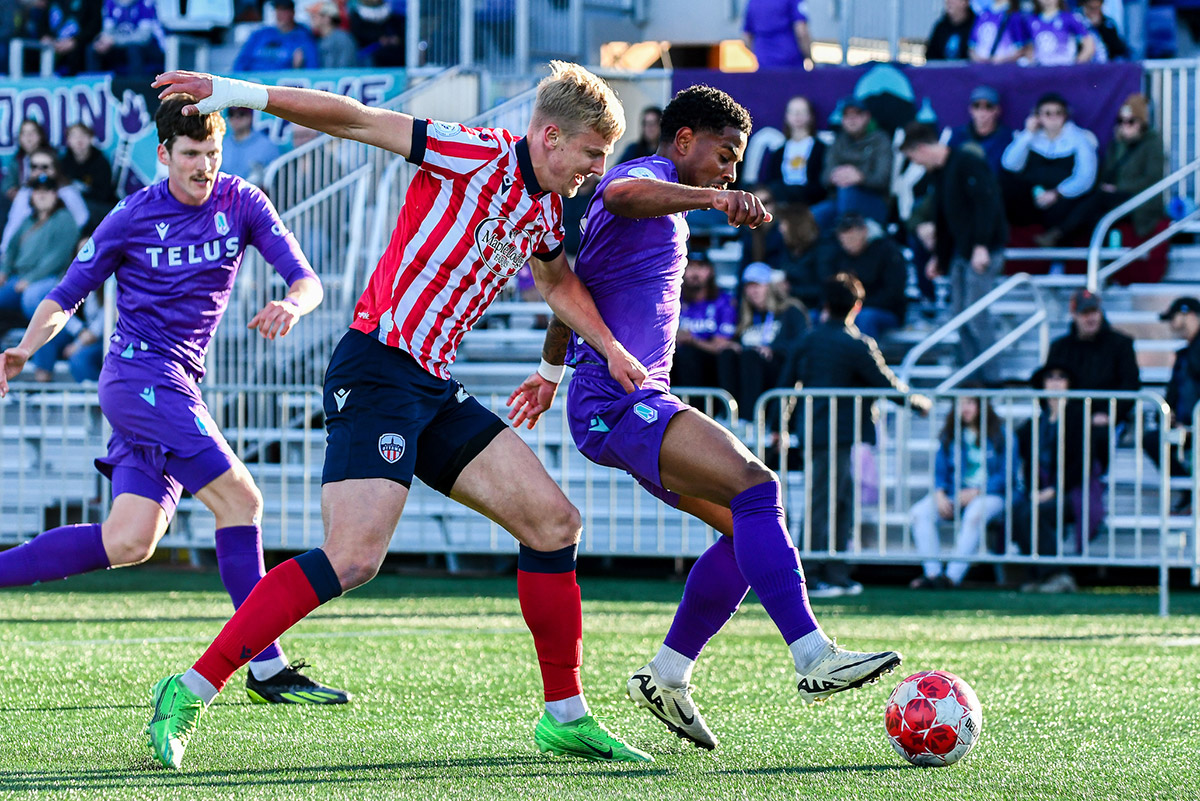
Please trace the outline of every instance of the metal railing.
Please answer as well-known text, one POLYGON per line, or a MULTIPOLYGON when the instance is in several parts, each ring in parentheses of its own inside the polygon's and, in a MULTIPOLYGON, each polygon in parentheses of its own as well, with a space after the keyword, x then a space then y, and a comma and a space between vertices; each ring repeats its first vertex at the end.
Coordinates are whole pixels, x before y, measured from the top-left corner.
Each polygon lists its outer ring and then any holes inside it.
POLYGON ((1019 273, 1010 277, 941 326, 908 351, 897 372, 902 381, 910 382, 916 364, 923 355, 955 333, 979 314, 991 312, 989 308, 994 302, 1023 286, 1028 286, 1032 292, 1034 304, 1033 312, 990 346, 956 371, 937 386, 936 391, 943 391, 951 388, 974 373, 977 369, 1008 348, 1031 330, 1038 329, 1040 359, 1044 360, 1049 346, 1049 317, 1046 304, 1038 285, 1026 273, 1019 273))
POLYGON ((1117 272, 1147 254, 1153 249, 1182 230, 1194 230, 1193 223, 1200 219, 1200 208, 1174 221, 1162 231, 1155 234, 1135 247, 1124 249, 1124 253, 1102 268, 1100 264, 1102 247, 1109 231, 1115 223, 1172 187, 1186 188, 1187 181, 1200 170, 1200 157, 1120 204, 1102 217, 1093 231, 1087 252, 1087 288, 1094 292, 1099 292, 1106 281, 1117 272))

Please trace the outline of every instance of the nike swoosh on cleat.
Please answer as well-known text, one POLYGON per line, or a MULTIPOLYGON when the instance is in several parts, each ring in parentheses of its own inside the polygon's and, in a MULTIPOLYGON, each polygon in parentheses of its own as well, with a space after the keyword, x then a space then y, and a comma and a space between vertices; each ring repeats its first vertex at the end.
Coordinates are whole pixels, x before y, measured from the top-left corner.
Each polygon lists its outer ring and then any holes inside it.
POLYGON ((682 721, 687 725, 691 725, 695 722, 695 717, 690 717, 683 712, 678 703, 679 702, 673 700, 674 706, 682 721))
POLYGON ((874 661, 885 655, 882 653, 877 653, 863 660, 851 664, 845 665, 834 670, 830 671, 830 673, 835 673, 874 661))
POLYGON ((602 750, 576 734, 576 741, 582 744, 596 754, 606 759, 611 760, 614 753, 611 747, 602 750))

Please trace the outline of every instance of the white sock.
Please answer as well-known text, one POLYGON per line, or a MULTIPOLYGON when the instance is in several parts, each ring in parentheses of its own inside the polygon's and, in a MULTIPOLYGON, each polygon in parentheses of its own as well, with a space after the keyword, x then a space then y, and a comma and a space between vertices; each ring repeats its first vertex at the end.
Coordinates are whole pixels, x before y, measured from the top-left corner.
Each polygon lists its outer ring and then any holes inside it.
POLYGON ((264 681, 274 676, 284 669, 288 664, 285 657, 282 653, 278 656, 270 659, 259 661, 253 661, 249 663, 249 668, 255 679, 259 681, 264 681))
POLYGON ((797 671, 804 672, 819 658, 832 642, 821 629, 818 628, 792 642, 789 646, 797 671))
POLYGON ((201 698, 206 706, 212 703, 213 699, 217 696, 218 690, 206 679, 193 668, 189 668, 180 678, 180 683, 190 691, 201 698))
POLYGON ((588 714, 589 708, 583 695, 579 694, 566 699, 555 701, 546 701, 545 706, 548 713, 559 723, 569 723, 579 719, 588 714))
POLYGON ((668 647, 664 644, 650 663, 664 683, 673 687, 685 687, 689 684, 695 664, 694 660, 668 647))

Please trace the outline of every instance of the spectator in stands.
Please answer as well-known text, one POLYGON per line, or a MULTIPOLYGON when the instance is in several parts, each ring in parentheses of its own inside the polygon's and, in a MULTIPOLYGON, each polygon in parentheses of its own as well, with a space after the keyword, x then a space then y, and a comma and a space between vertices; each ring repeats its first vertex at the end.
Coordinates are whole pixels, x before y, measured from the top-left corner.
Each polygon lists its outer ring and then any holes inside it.
MULTIPOLYGON (((941 274, 950 276, 953 313, 958 314, 990 291, 1003 267, 1004 249, 1008 236, 999 181, 982 157, 970 147, 955 149, 939 142, 936 130, 930 126, 914 122, 906 126, 901 150, 908 158, 926 168, 930 175, 935 215, 935 255, 925 267, 928 278, 941 274)), ((995 341, 994 322, 986 310, 970 319, 959 331, 959 357, 964 365, 977 357, 995 341)), ((991 361, 980 368, 981 379, 988 383, 998 383, 991 361)))
MULTIPOLYGON (((1200 399, 1200 300, 1193 297, 1176 298, 1159 319, 1169 323, 1172 333, 1188 343, 1176 353, 1171 375, 1167 385, 1165 398, 1170 410, 1170 432, 1163 432, 1156 429, 1145 432, 1143 443, 1145 452, 1158 467, 1162 469, 1160 449, 1163 437, 1167 438, 1170 469, 1171 476, 1190 476, 1194 467, 1189 458, 1192 449, 1191 434, 1194 407, 1200 399)), ((1184 513, 1189 509, 1192 499, 1190 491, 1177 494, 1172 504, 1172 513, 1184 513)))
POLYGON ((789 295, 784 284, 776 281, 771 267, 762 261, 746 266, 742 276, 742 300, 739 308, 736 335, 741 351, 737 398, 742 409, 750 410, 763 392, 778 385, 783 369, 809 326, 808 312, 803 305, 789 295))
POLYGON ((101 32, 92 42, 86 53, 87 70, 91 72, 103 71, 136 76, 152 75, 163 68, 163 53, 159 39, 161 32, 153 0, 104 0, 101 32))
POLYGON ((865 293, 863 306, 856 316, 855 323, 861 333, 877 340, 886 332, 899 326, 904 320, 906 303, 907 265, 898 247, 875 221, 868 220, 853 211, 840 217, 836 229, 836 236, 825 241, 818 250, 818 273, 823 282, 840 273, 852 274, 862 283, 865 293))
POLYGON ((741 245, 741 269, 753 262, 761 261, 775 266, 783 256, 785 245, 779 219, 779 207, 772 192, 767 188, 760 186, 754 192, 772 218, 752 229, 744 226, 739 230, 738 235, 741 245))
POLYGON ((30 178, 27 185, 30 191, 33 213, 22 222, 0 258, 0 313, 10 318, 15 315, 22 325, 31 318, 37 306, 57 283, 71 262, 79 235, 79 227, 59 197, 57 179, 43 173, 30 178))
POLYGON ((106 157, 94 144, 94 131, 86 123, 78 122, 68 127, 65 147, 61 154, 60 166, 62 178, 75 186, 81 194, 89 212, 89 218, 82 230, 83 235, 90 234, 116 202, 111 165, 106 157))
POLYGON ((861 99, 851 96, 841 102, 841 127, 826 157, 822 181, 833 196, 813 208, 813 213, 823 233, 831 230, 837 218, 849 211, 855 211, 882 224, 886 224, 893 157, 892 144, 889 137, 875 125, 871 113, 861 99))
POLYGON ((277 0, 274 4, 275 14, 275 26, 265 25, 254 31, 241 48, 234 62, 234 69, 240 71, 261 71, 315 68, 320 64, 317 45, 310 31, 295 21, 295 8, 293 0, 277 0))
POLYGON ((99 299, 103 289, 89 295, 84 304, 82 314, 71 315, 63 329, 68 336, 59 336, 38 350, 28 361, 35 366, 34 380, 40 382, 52 381, 55 364, 61 359, 67 360, 71 376, 77 382, 97 382, 101 369, 105 350, 104 331, 103 302, 99 299))
POLYGON ((969 111, 970 122, 953 130, 949 142, 950 148, 959 148, 970 143, 978 147, 987 162, 998 177, 1002 171, 1001 161, 1004 151, 1012 141, 1014 133, 1012 128, 1002 122, 1003 111, 999 93, 990 86, 981 85, 974 88, 970 94, 969 111))
MULTIPOLYGON (((862 335, 854 324, 865 294, 860 280, 844 272, 826 282, 823 320, 801 340, 784 373, 783 384, 795 383, 809 389, 891 388, 906 395, 910 389, 889 370, 874 341, 862 335)), ((836 550, 845 552, 850 542, 854 495, 854 484, 850 466, 856 426, 860 431, 863 444, 875 445, 874 403, 861 402, 861 417, 856 418, 854 401, 848 397, 836 400, 836 431, 831 431, 831 407, 830 398, 813 398, 811 424, 798 426, 802 439, 811 431, 811 442, 801 442, 801 453, 811 444, 813 460, 805 481, 812 488, 811 537, 808 549, 817 552, 828 550, 831 530, 835 535, 836 550), (834 491, 830 495, 831 478, 834 491)), ((853 580, 845 563, 804 559, 810 598, 860 594, 863 587, 853 580)), ((912 396, 912 405, 921 410, 929 409, 928 398, 912 396)), ((796 543, 804 550, 804 541, 796 543)))
POLYGON ((254 109, 243 107, 232 107, 227 110, 229 126, 228 133, 224 139, 222 149, 222 171, 242 178, 261 188, 265 171, 268 165, 281 155, 279 147, 273 143, 266 132, 254 128, 254 109))
POLYGON ((683 275, 680 322, 671 376, 672 386, 720 387, 732 393, 737 391, 737 356, 740 346, 735 339, 738 313, 732 298, 717 287, 713 263, 704 254, 691 254, 683 275))
POLYGON ((1104 0, 1083 0, 1080 4, 1080 14, 1095 42, 1095 51, 1094 60, 1099 63, 1129 59, 1130 54, 1129 47, 1122 38, 1114 20, 1103 13, 1104 0))
MULTIPOLYGON (((1080 289, 1072 294, 1070 301, 1072 322, 1068 333, 1051 343, 1047 363, 1072 365, 1075 389, 1110 391, 1137 391, 1141 387, 1140 372, 1131 338, 1113 328, 1103 313, 1100 296, 1086 289, 1080 289)), ((1093 404, 1092 425, 1093 449, 1103 472, 1107 472, 1110 438, 1120 437, 1120 428, 1126 423, 1135 404, 1131 401, 1119 401, 1115 407, 1115 419, 1110 418, 1110 406, 1106 401, 1093 404)))
MULTIPOLYGON (((1109 143, 1099 173, 1096 191, 1089 193, 1058 227, 1047 232, 1044 239, 1049 245, 1080 232, 1088 234, 1105 214, 1161 180, 1165 173, 1165 157, 1162 138, 1150 128, 1148 99, 1143 95, 1134 93, 1126 99, 1118 113, 1115 135, 1109 143)), ((1156 194, 1132 212, 1130 219, 1137 237, 1144 239, 1150 236, 1165 215, 1160 194, 1156 194)))
POLYGON ((1032 40, 1028 20, 1022 11, 1020 0, 992 0, 991 4, 981 9, 977 8, 977 18, 972 32, 969 51, 971 60, 980 63, 1009 63, 1032 56, 1032 40))
POLYGON ((636 159, 653 155, 657 152, 660 138, 662 113, 662 109, 656 106, 649 106, 642 110, 640 135, 638 139, 625 147, 617 163, 622 163, 636 159))
MULTIPOLYGON (((1024 553, 1031 553, 1035 515, 1037 527, 1037 553, 1045 557, 1059 553, 1061 535, 1069 524, 1074 524, 1076 546, 1081 542, 1083 523, 1086 515, 1089 540, 1097 535, 1105 517, 1104 489, 1098 462, 1085 469, 1083 405, 1081 401, 1062 398, 1046 398, 1041 401, 1039 412, 1017 430, 1017 446, 1024 472, 1024 488, 1028 496, 1019 500, 1014 510, 1013 542, 1024 553), (1058 516, 1060 491, 1062 495, 1062 520, 1058 516), (1037 430, 1037 451, 1033 448, 1035 426, 1037 430)), ((1023 592, 1061 593, 1074 591, 1078 588, 1071 574, 1062 568, 1035 567, 1031 571, 1031 581, 1021 587, 1023 592)), ((1063 392, 1075 388, 1073 365, 1049 361, 1034 373, 1030 381, 1032 388, 1051 392, 1063 392)))
POLYGON ((828 193, 822 181, 826 151, 826 146, 816 135, 815 117, 809 100, 800 94, 789 99, 785 111, 784 132, 786 139, 783 145, 765 155, 758 177, 759 183, 768 187, 776 201, 781 205, 800 204, 811 207, 825 199, 828 193))
POLYGON ((1006 469, 1008 454, 1011 450, 1005 440, 999 415, 992 412, 986 399, 962 396, 955 402, 956 414, 947 415, 938 439, 938 449, 935 459, 935 490, 915 504, 910 511, 913 537, 919 553, 929 558, 940 550, 937 529, 937 520, 950 521, 961 515, 955 535, 954 553, 961 559, 944 564, 936 559, 925 559, 922 574, 909 585, 915 589, 949 588, 960 585, 970 566, 969 558, 977 552, 989 522, 1003 514, 1008 489, 1016 486, 1015 474, 1006 469))
MULTIPOLYGON (((87 205, 79 189, 72 184, 63 185, 55 151, 49 147, 42 147, 35 151, 30 160, 30 177, 47 175, 59 185, 58 196, 72 216, 78 228, 82 230, 88 223, 90 215, 87 205)), ((32 189, 27 185, 20 189, 14 198, 0 240, 0 254, 6 252, 20 226, 35 212, 32 203, 32 189)))
POLYGON ((350 14, 350 30, 360 49, 360 57, 377 67, 405 67, 406 49, 406 18, 384 0, 360 0, 352 8, 350 14))
POLYGON ((776 68, 804 68, 806 60, 811 59, 811 37, 808 25, 808 0, 747 0, 742 35, 757 59, 759 69, 776 68))
POLYGON ((945 13, 935 24, 926 45, 925 55, 926 61, 955 60, 965 60, 969 58, 971 34, 976 20, 976 15, 968 0, 945 0, 945 13))
POLYGON ((820 239, 820 231, 810 209, 802 205, 790 205, 779 210, 775 219, 784 247, 772 263, 785 274, 790 294, 801 301, 810 310, 820 309, 823 305, 823 287, 818 266, 818 243, 820 239))
POLYGON ((35 151, 49 146, 49 141, 44 127, 39 121, 27 117, 20 125, 17 142, 17 151, 5 166, 3 186, 4 193, 9 201, 14 200, 19 190, 28 180, 31 175, 30 160, 35 151))
POLYGON ((1034 63, 1041 66, 1059 66, 1090 62, 1095 54, 1095 42, 1081 18, 1067 10, 1066 0, 1037 0, 1038 11, 1029 18, 1034 63))
POLYGON ((350 68, 358 66, 358 47, 353 37, 345 30, 341 28, 341 13, 336 3, 331 0, 322 0, 312 12, 312 32, 317 41, 320 68, 337 69, 350 68))
POLYGON ((1055 245, 1062 235, 1062 225, 1094 187, 1097 171, 1097 142, 1093 134, 1070 121, 1067 101, 1057 92, 1049 92, 1040 97, 1033 112, 1027 118, 1025 128, 1016 134, 1002 156, 1002 165, 1005 171, 1005 201, 1009 221, 1014 225, 1040 224, 1047 230, 1036 240, 1042 247, 1055 245))

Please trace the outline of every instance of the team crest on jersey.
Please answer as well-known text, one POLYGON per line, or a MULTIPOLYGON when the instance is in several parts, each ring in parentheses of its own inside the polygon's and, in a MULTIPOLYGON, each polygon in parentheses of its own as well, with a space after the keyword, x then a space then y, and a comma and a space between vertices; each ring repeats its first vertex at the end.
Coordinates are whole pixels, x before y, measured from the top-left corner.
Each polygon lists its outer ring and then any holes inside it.
POLYGON ((122 198, 112 209, 109 213, 110 215, 123 210, 126 206, 127 200, 122 198))
POLYGON ((452 136, 463 132, 459 125, 452 123, 437 121, 433 123, 436 132, 443 136, 452 136))
POLYGON ((514 226, 506 217, 490 217, 480 222, 473 233, 478 251, 487 269, 504 279, 511 278, 521 269, 531 255, 531 241, 527 232, 514 226))
POLYGON ((76 258, 81 262, 88 262, 95 256, 95 244, 93 239, 89 238, 79 252, 76 258))
POLYGON ((648 168, 639 166, 631 169, 628 171, 628 175, 632 177, 653 179, 657 179, 658 177, 653 171, 648 168))
POLYGON ((282 222, 275 222, 272 226, 271 231, 274 235, 279 236, 284 236, 287 232, 286 228, 283 226, 282 222))
POLYGON ((229 233, 230 229, 227 218, 224 212, 219 211, 214 214, 214 224, 219 235, 223 236, 229 233))
POLYGON ((658 417, 658 412, 653 408, 643 403, 638 403, 632 408, 635 414, 647 423, 654 423, 658 417))
POLYGON ((402 458, 405 448, 405 439, 400 435, 392 433, 387 433, 380 437, 378 446, 380 454, 385 461, 390 464, 394 464, 402 458))

